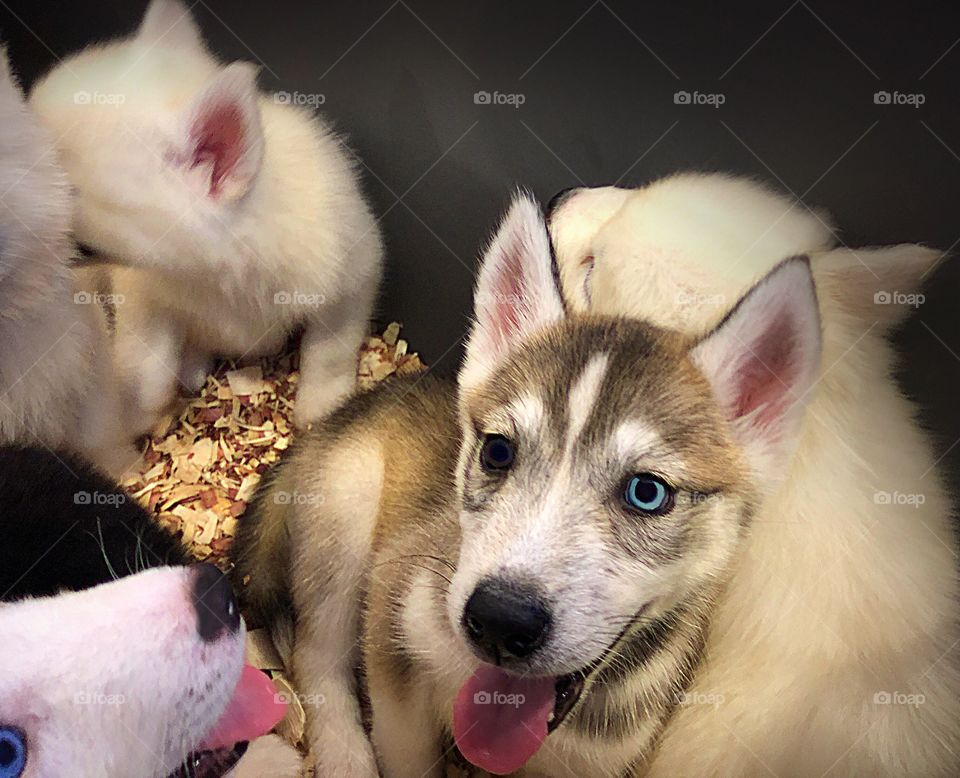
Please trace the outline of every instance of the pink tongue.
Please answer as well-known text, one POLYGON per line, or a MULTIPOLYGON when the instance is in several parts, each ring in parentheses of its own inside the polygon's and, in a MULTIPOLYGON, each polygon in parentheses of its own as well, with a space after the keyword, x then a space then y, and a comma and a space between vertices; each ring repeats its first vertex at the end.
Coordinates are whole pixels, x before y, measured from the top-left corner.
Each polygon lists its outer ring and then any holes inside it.
POLYGON ((482 664, 460 690, 454 704, 453 720, 455 741, 462 755, 472 764, 495 775, 505 775, 520 769, 539 749, 547 736, 548 717, 555 707, 555 678, 522 678, 510 675, 495 666, 482 664))
POLYGON ((230 747, 239 742, 252 740, 269 732, 283 719, 288 704, 280 698, 271 680, 264 673, 249 665, 245 665, 233 696, 219 720, 203 741, 199 749, 208 750, 230 747))

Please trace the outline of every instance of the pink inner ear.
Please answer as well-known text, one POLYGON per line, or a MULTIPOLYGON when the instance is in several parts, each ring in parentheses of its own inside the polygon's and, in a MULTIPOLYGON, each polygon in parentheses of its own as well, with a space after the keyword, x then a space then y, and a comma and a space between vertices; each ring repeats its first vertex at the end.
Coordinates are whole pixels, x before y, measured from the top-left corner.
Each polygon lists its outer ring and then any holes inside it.
POLYGON ((192 163, 193 167, 210 163, 212 167, 209 193, 213 196, 217 196, 221 190, 223 182, 236 168, 246 147, 247 137, 247 127, 243 111, 235 102, 224 101, 208 107, 196 118, 191 128, 191 137, 194 148, 192 163))
POLYGON ((758 410, 755 418, 758 424, 765 426, 781 418, 795 399, 790 390, 798 376, 802 345, 798 335, 797 324, 790 315, 781 315, 775 323, 768 328, 761 340, 750 344, 736 371, 736 402, 733 409, 733 418, 740 418, 758 410))
POLYGON ((522 328, 526 295, 526 286, 524 276, 524 270, 519 251, 508 251, 504 257, 491 291, 494 296, 490 320, 493 335, 497 344, 502 347, 509 343, 522 328))

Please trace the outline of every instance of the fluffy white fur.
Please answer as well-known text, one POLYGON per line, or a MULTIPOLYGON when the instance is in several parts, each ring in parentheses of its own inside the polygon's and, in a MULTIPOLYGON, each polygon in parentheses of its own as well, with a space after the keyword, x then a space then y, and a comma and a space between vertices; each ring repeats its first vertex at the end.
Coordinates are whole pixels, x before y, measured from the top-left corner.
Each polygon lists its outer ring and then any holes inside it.
POLYGON ((712 328, 744 290, 783 257, 806 252, 811 257, 823 324, 823 349, 819 375, 802 422, 800 444, 785 481, 767 498, 753 524, 747 547, 715 614, 705 662, 683 704, 665 731, 650 775, 957 775, 960 750, 960 677, 957 670, 958 616, 955 537, 951 527, 951 509, 928 442, 913 421, 914 410, 890 378, 894 357, 885 335, 911 308, 895 302, 875 304, 876 293, 913 293, 941 254, 915 245, 851 250, 837 248, 826 218, 749 181, 722 176, 674 175, 636 191, 611 188, 574 192, 555 210, 551 223, 565 293, 575 308, 639 316, 698 335, 712 328))
POLYGON ((51 137, 24 105, 23 97, 8 68, 5 52, 0 51, 0 339, 4 345, 0 357, 0 440, 76 449, 116 476, 136 463, 138 455, 121 432, 118 393, 105 324, 92 288, 84 288, 69 266, 74 250, 69 233, 72 200, 65 176, 58 162, 51 137))
POLYGON ((79 195, 74 224, 78 240, 118 267, 112 272, 113 291, 125 301, 117 307, 117 353, 133 398, 134 422, 141 429, 172 399, 178 381, 191 390, 201 385, 213 355, 253 356, 276 351, 291 332, 302 329, 301 378, 295 412, 299 425, 323 415, 354 387, 357 350, 366 331, 381 272, 382 244, 378 228, 360 190, 356 171, 339 138, 315 116, 257 91, 255 67, 241 62, 225 66, 205 49, 198 27, 179 0, 152 0, 139 30, 127 39, 85 49, 54 68, 32 91, 30 102, 57 139, 66 170, 79 195))
POLYGON ((82 592, 0 605, 0 724, 20 728, 27 736, 28 758, 24 778, 59 778, 63 776, 121 778, 132 775, 160 778, 173 772, 215 724, 232 696, 244 663, 244 631, 225 633, 213 643, 204 642, 197 633, 191 568, 157 568, 82 592))

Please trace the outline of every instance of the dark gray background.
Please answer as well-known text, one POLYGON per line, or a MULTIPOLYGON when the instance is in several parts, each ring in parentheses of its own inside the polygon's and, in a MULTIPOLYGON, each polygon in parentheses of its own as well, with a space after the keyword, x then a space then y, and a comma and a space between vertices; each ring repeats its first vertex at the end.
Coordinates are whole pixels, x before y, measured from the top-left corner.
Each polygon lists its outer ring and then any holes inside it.
MULTIPOLYGON (((454 369, 466 325, 475 255, 516 183, 527 186, 544 199, 570 185, 637 184, 679 169, 724 170, 762 177, 833 213, 849 246, 914 241, 952 250, 960 239, 956 200, 960 171, 960 119, 957 108, 960 61, 960 9, 956 2, 889 3, 804 1, 756 3, 639 3, 620 0, 531 2, 333 2, 200 0, 192 7, 214 51, 226 59, 247 59, 261 63, 263 87, 324 96, 323 112, 343 131, 366 164, 366 187, 382 220, 389 251, 389 268, 379 311, 381 320, 400 319, 413 348, 442 370, 454 369), (674 104, 677 90, 723 93, 727 102, 718 108, 674 104), (875 105, 872 96, 879 90, 924 94, 923 107, 875 105), (524 95, 521 108, 474 104, 477 90, 524 95)), ((896 339, 905 359, 901 377, 908 392, 919 400, 956 485, 960 479, 960 416, 955 398, 960 379, 957 293, 960 264, 945 265, 928 284, 926 302, 896 339)), ((126 0, 76 0, 72 3, 0 0, 0 33, 9 44, 11 59, 27 85, 59 58, 86 44, 134 29, 146 3, 126 0)))

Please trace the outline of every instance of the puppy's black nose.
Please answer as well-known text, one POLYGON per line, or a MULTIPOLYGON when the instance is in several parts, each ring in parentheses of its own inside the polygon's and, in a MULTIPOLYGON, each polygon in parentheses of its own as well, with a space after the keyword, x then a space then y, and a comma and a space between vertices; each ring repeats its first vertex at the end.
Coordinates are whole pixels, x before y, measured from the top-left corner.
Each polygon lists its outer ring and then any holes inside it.
POLYGON ((466 633, 481 652, 499 664, 502 659, 511 657, 524 658, 531 654, 544 643, 550 626, 551 618, 549 611, 535 590, 528 586, 524 586, 497 579, 488 579, 480 583, 470 597, 464 609, 463 624, 466 633))
POLYGON ((223 632, 236 633, 240 627, 240 613, 234 593, 226 577, 213 565, 206 563, 190 566, 193 577, 192 590, 193 603, 197 616, 197 632, 204 641, 211 642, 217 639, 223 632))

